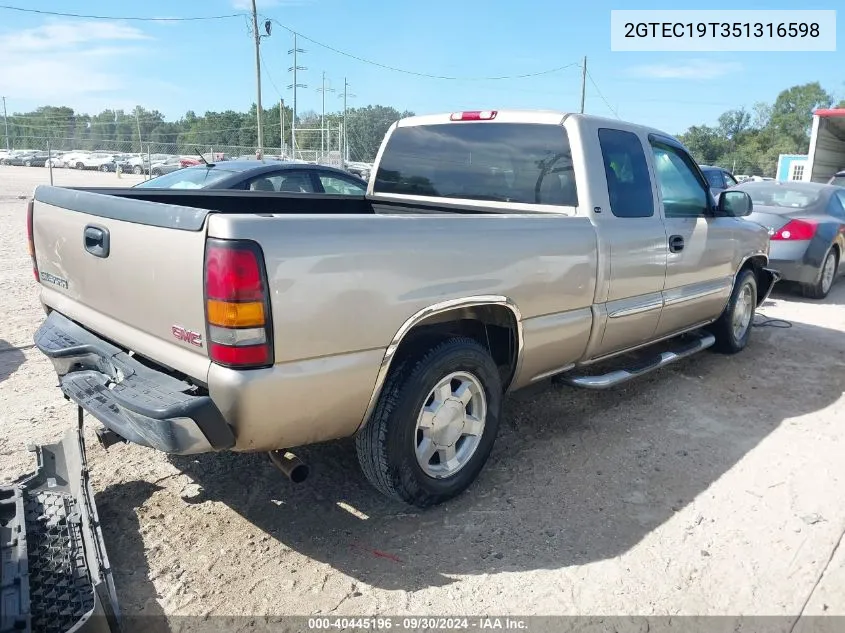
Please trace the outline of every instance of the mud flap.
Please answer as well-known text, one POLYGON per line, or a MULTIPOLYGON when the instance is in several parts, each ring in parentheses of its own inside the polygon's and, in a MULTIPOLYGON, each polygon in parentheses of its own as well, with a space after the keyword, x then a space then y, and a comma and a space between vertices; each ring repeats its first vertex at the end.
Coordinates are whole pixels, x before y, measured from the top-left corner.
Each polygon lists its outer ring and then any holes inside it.
POLYGON ((78 428, 67 433, 60 443, 34 447, 37 462, 35 474, 23 475, 10 485, 0 486, 0 633, 116 633, 120 631, 119 610, 111 571, 89 480, 81 422, 78 428))
POLYGON ((757 307, 760 307, 768 299, 776 284, 782 277, 781 273, 777 270, 765 267, 761 269, 761 274, 759 278, 763 282, 763 286, 758 288, 758 298, 757 307))

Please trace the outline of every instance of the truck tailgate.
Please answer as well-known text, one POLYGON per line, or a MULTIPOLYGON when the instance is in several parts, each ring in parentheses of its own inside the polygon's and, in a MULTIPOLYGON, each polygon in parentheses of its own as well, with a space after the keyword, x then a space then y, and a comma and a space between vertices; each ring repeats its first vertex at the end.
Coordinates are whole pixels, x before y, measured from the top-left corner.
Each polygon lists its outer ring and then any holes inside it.
POLYGON ((205 320, 203 290, 203 266, 207 210, 144 201, 54 187, 39 186, 35 191, 32 226, 36 265, 42 287, 41 300, 48 306, 118 344, 131 345, 131 350, 202 382, 206 380, 209 364, 205 341, 205 320))

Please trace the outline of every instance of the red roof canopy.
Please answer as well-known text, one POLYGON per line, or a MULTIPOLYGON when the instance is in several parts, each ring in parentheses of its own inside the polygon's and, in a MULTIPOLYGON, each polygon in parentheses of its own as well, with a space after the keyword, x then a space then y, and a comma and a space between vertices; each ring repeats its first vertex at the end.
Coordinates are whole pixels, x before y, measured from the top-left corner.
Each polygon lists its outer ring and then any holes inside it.
POLYGON ((828 109, 819 109, 815 110, 813 114, 822 117, 845 117, 845 108, 830 108, 828 109))

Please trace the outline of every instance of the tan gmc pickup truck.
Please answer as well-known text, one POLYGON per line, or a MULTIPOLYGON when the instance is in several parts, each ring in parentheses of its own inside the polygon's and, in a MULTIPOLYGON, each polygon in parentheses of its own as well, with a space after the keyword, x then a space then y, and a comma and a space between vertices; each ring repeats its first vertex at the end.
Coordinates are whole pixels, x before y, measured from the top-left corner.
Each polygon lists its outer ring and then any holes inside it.
POLYGON ((422 507, 462 493, 480 473, 497 435, 504 394, 554 376, 574 386, 604 389, 709 347, 735 354, 748 344, 754 313, 779 277, 767 264, 767 229, 741 218, 752 210, 748 195, 732 190, 714 200, 699 168, 679 141, 655 129, 584 115, 530 111, 478 111, 408 118, 392 125, 380 148, 366 197, 253 191, 37 188, 27 216, 34 271, 48 316, 34 337, 38 347, 54 363, 64 394, 107 427, 100 433, 170 453, 187 454, 222 450, 271 452, 276 458, 292 447, 355 435, 359 461, 368 480, 383 493, 422 507), (598 375, 588 366, 676 336, 672 349, 598 375))

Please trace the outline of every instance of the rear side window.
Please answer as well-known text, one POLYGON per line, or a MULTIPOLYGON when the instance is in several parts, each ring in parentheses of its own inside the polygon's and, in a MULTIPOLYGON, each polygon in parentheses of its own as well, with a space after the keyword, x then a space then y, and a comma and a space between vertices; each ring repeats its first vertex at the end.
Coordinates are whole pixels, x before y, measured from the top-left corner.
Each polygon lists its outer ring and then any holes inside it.
POLYGON ((703 173, 708 182, 709 185, 714 188, 725 188, 725 181, 724 183, 722 172, 718 170, 703 170, 703 173))
POLYGON ((405 127, 395 129, 384 150, 374 184, 374 193, 399 194, 546 205, 577 206, 578 202, 568 137, 563 127, 554 125, 514 123, 474 122, 405 127))
POLYGON ((627 131, 605 128, 598 130, 599 141, 603 158, 611 210, 615 217, 636 218, 653 217, 654 207, 651 181, 642 142, 636 134, 627 131))

